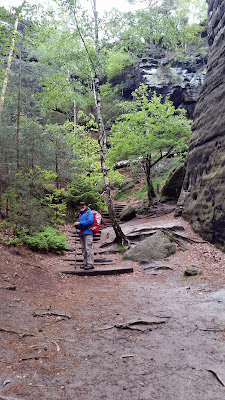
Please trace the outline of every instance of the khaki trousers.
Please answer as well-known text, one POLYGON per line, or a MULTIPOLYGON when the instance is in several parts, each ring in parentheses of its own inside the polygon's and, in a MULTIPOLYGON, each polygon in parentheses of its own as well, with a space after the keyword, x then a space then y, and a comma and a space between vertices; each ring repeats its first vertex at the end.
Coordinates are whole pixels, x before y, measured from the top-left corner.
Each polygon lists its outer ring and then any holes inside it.
POLYGON ((89 267, 94 265, 94 260, 93 241, 93 237, 94 236, 86 234, 88 235, 82 235, 80 239, 81 243, 81 247, 84 260, 84 266, 88 266, 89 267))

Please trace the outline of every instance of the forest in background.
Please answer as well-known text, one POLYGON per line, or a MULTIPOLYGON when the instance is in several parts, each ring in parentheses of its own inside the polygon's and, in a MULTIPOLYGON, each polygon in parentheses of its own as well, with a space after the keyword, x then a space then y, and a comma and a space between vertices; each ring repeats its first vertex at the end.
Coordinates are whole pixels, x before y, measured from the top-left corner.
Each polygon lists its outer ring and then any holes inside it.
POLYGON ((66 239, 56 228, 70 219, 79 201, 84 200, 95 209, 112 206, 109 192, 109 202, 103 203, 101 195, 104 191, 122 187, 124 178, 114 167, 121 160, 141 160, 135 167, 135 172, 143 176, 146 182, 148 204, 152 202, 155 194, 153 168, 163 159, 176 155, 176 163, 184 159, 188 149, 191 125, 182 109, 177 110, 168 99, 164 101, 143 84, 133 92, 131 101, 124 101, 123 96, 126 82, 115 84, 115 78, 145 55, 147 46, 152 43, 165 49, 168 58, 175 57, 180 61, 191 56, 193 45, 197 46, 199 52, 205 51, 201 34, 206 28, 206 1, 182 0, 146 1, 146 7, 134 13, 123 13, 117 10, 99 16, 97 8, 93 7, 93 13, 76 1, 62 0, 57 2, 53 9, 44 9, 39 5, 32 7, 27 3, 10 11, 0 8, 0 49, 1 65, 0 76, 1 88, 0 115, 0 206, 2 218, 0 240, 7 244, 25 244, 34 249, 40 248, 45 251, 52 249, 59 251, 65 248, 66 239))

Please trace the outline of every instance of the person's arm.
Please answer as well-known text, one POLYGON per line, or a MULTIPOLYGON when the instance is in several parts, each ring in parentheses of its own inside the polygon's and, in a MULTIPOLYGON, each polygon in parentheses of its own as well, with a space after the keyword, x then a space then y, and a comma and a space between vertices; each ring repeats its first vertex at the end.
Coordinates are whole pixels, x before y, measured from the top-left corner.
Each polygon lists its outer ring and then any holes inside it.
POLYGON ((85 218, 82 218, 82 223, 77 223, 79 224, 75 223, 75 224, 78 229, 82 231, 83 230, 87 229, 91 226, 93 222, 93 217, 94 219, 92 212, 89 209, 89 211, 81 216, 84 217, 85 215, 85 218))

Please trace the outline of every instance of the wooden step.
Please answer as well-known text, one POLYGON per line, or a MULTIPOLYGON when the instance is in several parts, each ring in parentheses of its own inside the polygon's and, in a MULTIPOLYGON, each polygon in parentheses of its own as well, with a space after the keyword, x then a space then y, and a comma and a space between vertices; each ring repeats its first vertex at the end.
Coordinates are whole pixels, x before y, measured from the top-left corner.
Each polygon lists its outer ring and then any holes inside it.
MULTIPOLYGON (((70 237, 71 238, 75 238, 79 240, 80 239, 79 236, 75 234, 71 234, 70 237)), ((94 240, 96 238, 101 238, 101 234, 95 234, 97 235, 93 235, 94 240)))
POLYGON ((125 268, 121 267, 114 268, 110 267, 112 268, 98 268, 87 270, 73 270, 69 271, 65 270, 66 271, 59 271, 63 274, 67 274, 81 276, 91 276, 110 275, 115 275, 120 274, 133 273, 133 268, 128 268, 130 267, 125 268))
MULTIPOLYGON (((103 262, 106 263, 112 263, 113 261, 113 260, 101 258, 94 258, 94 262, 97 263, 103 262)), ((83 261, 83 257, 82 259, 80 258, 75 260, 75 257, 74 259, 70 258, 71 259, 67 258, 69 259, 65 259, 62 261, 70 262, 74 262, 76 261, 78 263, 82 263, 83 261)))

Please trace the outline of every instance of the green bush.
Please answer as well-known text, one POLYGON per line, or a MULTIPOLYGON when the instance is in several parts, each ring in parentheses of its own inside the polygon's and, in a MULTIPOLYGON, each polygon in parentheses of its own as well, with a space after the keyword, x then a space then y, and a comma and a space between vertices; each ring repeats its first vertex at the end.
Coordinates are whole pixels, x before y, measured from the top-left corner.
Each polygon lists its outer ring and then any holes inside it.
POLYGON ((75 181, 74 181, 69 185, 68 190, 66 193, 66 202, 68 206, 72 208, 76 207, 79 203, 81 201, 83 201, 93 209, 98 209, 102 208, 102 203, 100 197, 100 191, 98 187, 92 184, 90 180, 88 178, 84 179, 84 178, 77 177, 75 181))
POLYGON ((65 234, 54 228, 50 227, 45 227, 41 232, 37 232, 32 236, 28 236, 24 239, 29 248, 36 251, 48 252, 50 251, 57 252, 61 252, 66 249, 67 238, 65 234))

